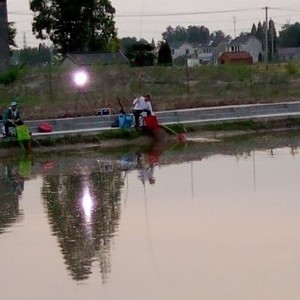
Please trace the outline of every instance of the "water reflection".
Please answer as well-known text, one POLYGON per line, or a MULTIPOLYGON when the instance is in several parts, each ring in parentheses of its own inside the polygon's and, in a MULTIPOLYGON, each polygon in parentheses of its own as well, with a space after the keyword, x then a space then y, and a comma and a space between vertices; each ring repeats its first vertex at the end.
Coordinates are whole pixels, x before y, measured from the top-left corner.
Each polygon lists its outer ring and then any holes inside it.
POLYGON ((19 209, 19 201, 21 198, 24 188, 24 184, 25 180, 31 178, 32 161, 32 157, 29 155, 22 155, 19 160, 14 160, 4 161, 0 163, 0 227, 0 234, 4 232, 6 228, 22 218, 23 214, 19 209))
MULTIPOLYGON (((89 277, 94 262, 98 262, 102 278, 105 283, 111 270, 110 256, 112 240, 117 231, 120 217, 120 198, 121 190, 124 185, 127 172, 134 170, 147 174, 147 179, 151 185, 155 182, 153 169, 157 163, 162 149, 154 148, 149 151, 126 152, 117 159, 112 159, 92 157, 88 160, 80 160, 73 158, 58 160, 54 163, 44 162, 41 167, 44 172, 42 194, 53 234, 58 237, 58 242, 66 264, 72 278, 76 280, 84 280, 89 277)), ((145 184, 145 175, 141 180, 145 184)))
MULTIPOLYGON (((279 281, 277 292, 285 288, 285 283, 290 283, 289 288, 296 290, 297 268, 292 269, 299 259, 297 252, 299 247, 298 222, 297 180, 299 173, 299 138, 269 139, 263 137, 252 140, 243 139, 236 142, 182 146, 166 148, 138 149, 108 153, 95 152, 62 154, 49 157, 24 158, 2 161, 0 170, 1 198, 1 232, 16 223, 24 213, 28 223, 20 231, 2 235, 0 240, 2 253, 9 253, 13 261, 6 264, 7 258, 2 256, 1 263, 4 281, 4 297, 11 294, 8 278, 18 277, 18 282, 22 282, 20 296, 13 299, 22 299, 22 291, 46 290, 44 285, 55 286, 48 297, 40 297, 35 299, 53 299, 57 290, 62 289, 65 299, 79 299, 83 293, 89 299, 195 299, 200 293, 207 299, 220 298, 227 291, 223 299, 241 298, 261 298, 264 289, 272 281, 279 281), (24 252, 31 252, 31 248, 41 255, 26 255, 27 267, 22 264, 24 252), (37 192, 35 201, 28 203, 33 194, 27 191, 31 188, 37 192), (41 265, 42 272, 37 275, 34 265, 41 265), (40 242, 38 246, 32 242, 37 235, 40 242), (148 172, 147 176, 142 177, 140 172, 148 172), (42 223, 43 230, 35 230, 42 223), (11 237, 18 246, 14 248, 11 237), (38 180, 27 181, 36 176, 38 180), (154 178, 155 182, 151 183, 149 178, 154 178), (24 210, 20 212, 19 203, 24 210), (30 225, 27 219, 33 219, 30 225)), ((273 299, 280 299, 273 292, 273 299)))
POLYGON ((44 177, 42 192, 53 233, 58 237, 59 244, 69 271, 73 279, 78 280, 83 280, 87 278, 91 272, 91 268, 94 261, 98 261, 103 282, 105 282, 111 269, 110 256, 111 244, 111 240, 117 229, 120 216, 120 190, 124 183, 120 170, 111 163, 99 163, 98 168, 92 169, 81 169, 76 166, 71 174, 62 172, 58 174, 49 174, 44 177))
POLYGON ((156 148, 154 148, 145 153, 139 152, 137 154, 136 160, 136 164, 138 171, 138 177, 142 182, 144 186, 146 182, 149 182, 149 184, 155 184, 155 175, 154 177, 155 166, 159 161, 159 157, 162 151, 160 151, 156 148))

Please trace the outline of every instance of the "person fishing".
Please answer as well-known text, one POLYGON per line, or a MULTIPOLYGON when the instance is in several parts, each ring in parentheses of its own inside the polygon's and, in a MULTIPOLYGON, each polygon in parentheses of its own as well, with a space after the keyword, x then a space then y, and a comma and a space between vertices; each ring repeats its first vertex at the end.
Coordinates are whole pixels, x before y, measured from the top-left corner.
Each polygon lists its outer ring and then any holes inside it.
POLYGON ((143 112, 147 112, 147 116, 154 115, 151 102, 151 96, 148 94, 144 95, 146 96, 140 96, 134 99, 133 104, 134 105, 133 109, 133 113, 135 120, 135 128, 139 128, 140 126, 139 120, 140 116, 143 112))
POLYGON ((10 136, 9 128, 11 127, 15 127, 21 125, 23 125, 23 121, 21 119, 20 111, 18 107, 18 103, 16 101, 12 101, 9 108, 7 110, 4 115, 4 126, 5 136, 3 137, 7 137, 10 136))

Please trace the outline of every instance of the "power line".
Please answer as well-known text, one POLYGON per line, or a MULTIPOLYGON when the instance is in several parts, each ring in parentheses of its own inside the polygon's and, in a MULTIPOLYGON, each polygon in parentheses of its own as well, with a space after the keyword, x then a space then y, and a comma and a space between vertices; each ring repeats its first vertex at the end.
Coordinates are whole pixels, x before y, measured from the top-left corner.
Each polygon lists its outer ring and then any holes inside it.
MULTIPOLYGON (((194 15, 213 14, 221 14, 230 13, 241 12, 258 11, 262 9, 257 7, 255 8, 236 9, 226 10, 205 11, 191 12, 183 12, 165 13, 161 13, 141 14, 116 14, 116 17, 120 18, 141 17, 159 17, 180 16, 194 15)), ((295 9, 297 10, 291 8, 287 9, 273 7, 269 7, 267 8, 271 10, 290 11, 296 12, 299 10, 295 9)))
MULTIPOLYGON (((229 13, 242 12, 246 12, 260 10, 262 9, 257 7, 253 7, 251 8, 238 9, 222 10, 209 11, 187 12, 182 12, 166 13, 162 13, 140 14, 116 14, 115 16, 119 18, 142 17, 149 17, 180 16, 194 15, 211 14, 220 14, 229 13)), ((8 11, 8 15, 28 15, 33 16, 34 14, 33 12, 25 11, 21 10, 23 11, 8 11)), ((290 7, 269 7, 270 10, 291 11, 294 12, 300 12, 300 10, 294 9, 289 6, 290 7)))
POLYGON ((120 15, 116 14, 116 17, 122 18, 131 17, 151 17, 178 16, 196 15, 209 14, 216 14, 231 13, 247 11, 247 12, 250 10, 257 10, 261 8, 248 8, 246 9, 242 9, 228 10, 212 11, 192 12, 186 12, 170 13, 144 14, 126 14, 120 15))
MULTIPOLYGON (((222 10, 185 12, 183 11, 167 13, 145 13, 137 14, 133 13, 125 14, 115 14, 115 18, 118 19, 123 24, 122 19, 125 20, 126 24, 121 26, 127 28, 131 18, 140 18, 146 18, 157 17, 158 19, 157 23, 162 23, 168 20, 163 17, 177 17, 181 16, 186 18, 173 18, 167 22, 180 24, 184 23, 187 24, 191 24, 194 22, 205 24, 210 23, 216 23, 220 24, 226 22, 228 23, 233 21, 213 20, 213 18, 207 21, 203 20, 192 21, 188 21, 188 16, 196 16, 201 15, 226 14, 231 13, 235 15, 235 13, 243 13, 253 11, 261 11, 263 8, 253 7, 252 8, 234 9, 228 9, 222 10), (177 19, 183 19, 181 20, 175 20, 177 19)), ((248 20, 252 20, 254 22, 258 21, 263 17, 258 17, 257 14, 252 18, 236 18, 237 26, 236 30, 240 31, 243 30, 247 30, 251 27, 242 29, 238 24, 244 23, 248 20)), ((276 11, 285 12, 291 11, 295 13, 300 12, 298 9, 292 9, 290 5, 289 7, 268 7, 269 10, 276 11)), ((17 11, 11 11, 7 13, 13 16, 20 15, 29 16, 33 17, 35 13, 28 11, 21 10, 17 11)), ((143 33, 150 32, 149 30, 146 30, 147 25, 149 26, 148 22, 143 23, 143 33)), ((21 21, 16 21, 13 23, 17 24, 26 23, 26 19, 21 21)), ((123 30, 118 27, 118 32, 128 32, 128 30, 123 30)), ((274 19, 278 18, 282 16, 273 16, 273 20, 274 19)), ((32 19, 28 19, 28 24, 34 20, 32 19)), ((30 31, 24 31, 27 33, 33 33, 30 31)), ((161 31, 150 31, 152 32, 159 32, 161 31)), ((287 15, 288 17, 292 17, 291 15, 287 15)), ((227 30, 223 28, 222 31, 227 30)), ((222 25, 218 26, 222 28, 222 25)), ((232 31, 232 28, 229 30, 232 31)), ((19 30, 23 32, 23 30, 19 30)), ((294 15, 297 16, 298 14, 294 15)))

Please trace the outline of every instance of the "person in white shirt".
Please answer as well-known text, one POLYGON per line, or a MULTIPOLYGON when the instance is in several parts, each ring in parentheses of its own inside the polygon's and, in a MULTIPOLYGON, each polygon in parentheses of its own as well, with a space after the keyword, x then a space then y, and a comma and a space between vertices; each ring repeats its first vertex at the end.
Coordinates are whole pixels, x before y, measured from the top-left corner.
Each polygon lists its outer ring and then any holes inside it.
POLYGON ((133 100, 133 112, 135 120, 135 127, 138 128, 139 126, 139 118, 142 112, 146 112, 148 116, 150 115, 154 115, 151 102, 151 98, 149 94, 148 94, 144 96, 140 96, 133 100))

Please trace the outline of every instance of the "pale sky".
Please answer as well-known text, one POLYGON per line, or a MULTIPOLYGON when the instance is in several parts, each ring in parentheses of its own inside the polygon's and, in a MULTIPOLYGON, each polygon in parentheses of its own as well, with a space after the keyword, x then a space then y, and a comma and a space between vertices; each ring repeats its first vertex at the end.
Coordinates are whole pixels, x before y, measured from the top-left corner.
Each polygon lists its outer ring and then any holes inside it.
MULTIPOLYGON (((293 24, 300 21, 300 0, 254 0, 250 1, 232 0, 223 0, 207 1, 191 0, 177 1, 173 3, 169 0, 154 0, 150 1, 142 0, 111 0, 112 5, 116 10, 115 20, 118 31, 118 37, 128 37, 144 38, 150 43, 153 37, 156 42, 162 39, 161 35, 169 25, 174 28, 179 25, 186 28, 189 26, 205 26, 212 32, 217 30, 221 30, 226 34, 230 34, 233 38, 244 31, 250 32, 254 22, 257 26, 258 21, 262 22, 266 20, 266 12, 265 7, 269 7, 268 12, 268 19, 272 19, 275 23, 277 32, 281 30, 282 25, 289 23, 293 24)), ((18 33, 16 39, 18 45, 21 49, 24 44, 24 34, 26 37, 26 42, 27 46, 36 46, 39 42, 31 35, 31 24, 33 15, 29 8, 29 0, 7 0, 8 6, 8 20, 15 23, 18 33)))

